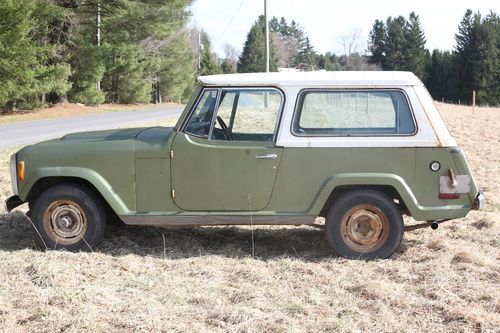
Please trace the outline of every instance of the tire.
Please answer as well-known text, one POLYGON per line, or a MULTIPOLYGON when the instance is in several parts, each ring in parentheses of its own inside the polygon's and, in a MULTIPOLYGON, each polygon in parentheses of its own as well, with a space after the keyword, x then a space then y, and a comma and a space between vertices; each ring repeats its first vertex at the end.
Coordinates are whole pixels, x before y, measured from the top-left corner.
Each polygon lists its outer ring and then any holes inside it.
POLYGON ((106 222, 106 213, 102 203, 97 195, 83 186, 71 184, 60 184, 52 187, 44 191, 36 200, 33 205, 31 218, 35 228, 35 238, 39 247, 45 249, 65 249, 71 251, 83 251, 92 250, 103 238, 106 222))
POLYGON ((332 206, 327 214, 325 231, 328 243, 338 255, 351 259, 370 260, 380 258, 389 258, 397 249, 401 243, 404 229, 402 214, 391 199, 383 193, 372 190, 354 190, 341 196, 332 206))

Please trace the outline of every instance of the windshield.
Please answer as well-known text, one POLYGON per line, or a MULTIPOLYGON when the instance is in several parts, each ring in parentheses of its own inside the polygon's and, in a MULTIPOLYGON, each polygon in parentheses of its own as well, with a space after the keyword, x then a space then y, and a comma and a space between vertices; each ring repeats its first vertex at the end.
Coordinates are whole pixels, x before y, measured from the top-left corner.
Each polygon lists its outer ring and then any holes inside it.
POLYGON ((179 119, 176 125, 175 124, 174 130, 177 130, 183 122, 185 118, 191 109, 197 98, 202 88, 200 84, 196 83, 194 90, 179 119))

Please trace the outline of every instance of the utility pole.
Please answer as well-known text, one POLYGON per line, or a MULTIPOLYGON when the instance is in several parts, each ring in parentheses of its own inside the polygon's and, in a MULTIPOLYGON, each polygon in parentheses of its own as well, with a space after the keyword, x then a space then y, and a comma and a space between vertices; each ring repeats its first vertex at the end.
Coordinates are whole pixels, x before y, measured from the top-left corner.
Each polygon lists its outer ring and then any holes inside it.
POLYGON ((201 42, 201 31, 198 31, 198 63, 198 70, 202 69, 201 68, 201 54, 202 46, 203 46, 201 42))
MULTIPOLYGON (((97 2, 96 15, 96 43, 97 47, 100 47, 101 43, 101 6, 100 2, 97 2)), ((97 91, 101 91, 100 78, 98 78, 96 83, 97 91)))
POLYGON ((266 72, 269 72, 269 26, 267 14, 267 0, 264 0, 264 10, 265 30, 265 43, 266 53, 265 51, 266 59, 266 72))

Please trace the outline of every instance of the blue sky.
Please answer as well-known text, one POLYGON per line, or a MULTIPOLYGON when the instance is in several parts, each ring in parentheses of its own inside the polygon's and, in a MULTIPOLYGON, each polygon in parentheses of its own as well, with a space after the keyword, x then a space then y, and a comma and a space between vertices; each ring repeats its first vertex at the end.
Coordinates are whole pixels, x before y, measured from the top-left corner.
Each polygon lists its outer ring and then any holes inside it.
MULTIPOLYGON (((375 19, 385 19, 389 16, 407 15, 413 10, 419 15, 426 34, 428 48, 452 49, 454 45, 454 35, 457 31, 458 25, 467 7, 486 15, 491 9, 500 14, 500 0, 457 0, 451 1, 429 0, 387 0, 381 1, 357 0, 268 0, 268 16, 283 16, 289 21, 293 19, 302 25, 305 31, 311 39, 316 50, 322 53, 329 51, 337 53, 343 53, 342 39, 357 30, 360 34, 358 52, 364 52, 369 31, 375 19)), ((233 45, 236 49, 241 50, 249 28, 259 15, 263 13, 263 0, 196 0, 191 8, 193 15, 191 23, 203 28, 211 37, 216 52, 223 56, 222 46, 226 43, 233 45)))

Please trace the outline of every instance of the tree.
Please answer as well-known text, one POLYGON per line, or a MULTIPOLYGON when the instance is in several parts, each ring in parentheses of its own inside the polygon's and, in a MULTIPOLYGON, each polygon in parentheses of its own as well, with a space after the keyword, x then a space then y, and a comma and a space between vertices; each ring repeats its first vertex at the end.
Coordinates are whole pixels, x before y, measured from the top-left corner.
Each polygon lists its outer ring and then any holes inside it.
MULTIPOLYGON (((265 26, 264 21, 264 17, 260 16, 258 20, 253 24, 247 36, 243 51, 239 59, 237 67, 238 72, 242 73, 259 72, 264 72, 266 68, 265 49, 265 41, 264 32, 265 26)), ((277 61, 275 47, 270 39, 270 53, 269 57, 270 61, 270 71, 277 71, 277 61)))
POLYGON ((43 105, 46 94, 53 93, 61 94, 69 89, 68 79, 69 73, 69 65, 56 63, 52 56, 55 52, 55 47, 47 37, 51 24, 56 20, 64 16, 64 12, 54 4, 32 0, 7 0, 0 2, 0 47, 0 108, 5 106, 9 109, 13 109, 17 106, 29 108, 43 105))
POLYGON ((386 22, 387 30, 387 39, 385 45, 385 51, 386 59, 385 63, 386 67, 383 69, 390 70, 404 70, 407 68, 406 64, 407 56, 405 48, 407 44, 405 39, 406 37, 405 29, 407 25, 406 19, 402 16, 397 17, 393 19, 394 18, 389 17, 386 22))
POLYGON ((472 97, 472 90, 481 90, 482 82, 482 76, 483 72, 481 67, 482 59, 481 51, 482 47, 481 34, 481 15, 478 13, 474 14, 471 10, 467 10, 458 28, 459 32, 455 35, 456 45, 454 54, 455 56, 455 67, 457 70, 457 98, 462 101, 470 102, 472 97))
POLYGON ((207 75, 218 74, 222 73, 222 69, 218 62, 218 60, 215 54, 210 51, 206 46, 202 51, 201 60, 199 74, 202 75, 207 75))
POLYGON ((223 60, 221 64, 222 72, 225 74, 231 73, 235 73, 237 71, 238 53, 238 52, 232 45, 228 44, 224 44, 223 48, 225 55, 223 60))
POLYGON ((370 51, 371 55, 369 59, 370 63, 379 65, 386 68, 385 59, 386 61, 385 46, 387 35, 386 28, 383 22, 384 21, 376 20, 369 34, 368 50, 370 51))
POLYGON ((445 99, 450 99, 454 98, 455 90, 456 90, 455 85, 456 80, 455 76, 455 72, 453 68, 453 61, 452 54, 448 51, 435 50, 432 52, 431 63, 427 80, 426 85, 433 98, 438 100, 445 99))
POLYGON ((70 98, 85 103, 100 103, 105 95, 107 101, 124 103, 158 101, 160 93, 166 98, 183 95, 186 83, 191 81, 193 77, 194 59, 183 26, 187 21, 189 14, 186 7, 192 2, 188 0, 111 0, 107 1, 93 0, 81 1, 75 12, 82 23, 75 32, 73 57, 71 61, 74 72, 72 79, 74 83, 70 98), (102 41, 100 48, 95 46, 95 7, 101 5, 102 15, 101 25, 102 41), (176 72, 164 67, 173 65, 187 70, 175 74, 182 76, 174 80, 165 77, 166 73, 176 72), (101 82, 103 93, 96 86, 96 82, 101 82), (180 83, 177 88, 173 83, 180 83), (180 48, 175 50, 172 46, 180 48))
POLYGON ((317 59, 316 58, 317 56, 311 43, 309 37, 305 37, 300 43, 300 47, 297 53, 296 57, 295 62, 300 69, 310 71, 315 69, 317 59))
POLYGON ((404 68, 412 72, 421 79, 425 80, 427 72, 427 67, 430 61, 430 56, 425 48, 426 38, 423 29, 422 29, 419 17, 413 12, 411 12, 405 28, 405 43, 403 51, 404 57, 404 68))

